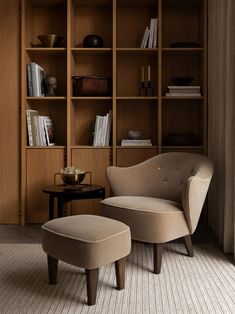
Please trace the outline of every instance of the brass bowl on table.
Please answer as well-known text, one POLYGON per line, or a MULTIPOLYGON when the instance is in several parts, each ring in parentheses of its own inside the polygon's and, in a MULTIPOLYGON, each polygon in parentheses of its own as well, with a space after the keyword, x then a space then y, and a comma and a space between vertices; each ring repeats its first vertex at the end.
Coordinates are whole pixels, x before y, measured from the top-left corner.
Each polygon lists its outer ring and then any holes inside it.
POLYGON ((48 34, 44 35, 38 35, 37 37, 41 42, 44 48, 45 47, 58 47, 58 45, 62 42, 63 38, 63 37, 56 34, 48 34))
POLYGON ((68 185, 75 185, 79 184, 84 180, 86 173, 87 172, 81 172, 77 174, 67 174, 65 173, 61 174, 61 177, 64 183, 68 185))

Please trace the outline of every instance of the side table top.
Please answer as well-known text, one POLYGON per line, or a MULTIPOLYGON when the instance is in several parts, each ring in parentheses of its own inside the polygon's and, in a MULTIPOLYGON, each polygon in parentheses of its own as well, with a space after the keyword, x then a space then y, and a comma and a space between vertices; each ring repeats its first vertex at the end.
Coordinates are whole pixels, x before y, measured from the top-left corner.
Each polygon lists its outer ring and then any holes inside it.
POLYGON ((59 195, 61 194, 66 195, 77 194, 75 195, 90 193, 104 192, 105 188, 101 186, 98 185, 82 184, 72 186, 68 186, 64 184, 60 185, 54 185, 47 187, 43 188, 43 192, 48 194, 59 195))

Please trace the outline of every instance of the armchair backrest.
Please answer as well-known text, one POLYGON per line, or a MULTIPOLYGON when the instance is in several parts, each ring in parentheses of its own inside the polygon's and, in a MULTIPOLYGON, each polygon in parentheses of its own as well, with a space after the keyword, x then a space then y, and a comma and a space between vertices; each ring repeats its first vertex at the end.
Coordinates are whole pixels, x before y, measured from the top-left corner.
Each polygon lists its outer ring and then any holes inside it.
MULTIPOLYGON (((153 157, 137 165, 129 167, 120 167, 110 166, 107 170, 107 174, 112 190, 116 196, 124 195, 139 196, 144 196, 161 198, 179 202, 181 202, 183 188, 190 177, 195 176, 201 179, 208 181, 208 187, 213 173, 213 166, 211 161, 206 156, 197 154, 187 153, 173 152, 171 153, 164 153, 153 157)), ((204 193, 206 198, 207 189, 204 193)))

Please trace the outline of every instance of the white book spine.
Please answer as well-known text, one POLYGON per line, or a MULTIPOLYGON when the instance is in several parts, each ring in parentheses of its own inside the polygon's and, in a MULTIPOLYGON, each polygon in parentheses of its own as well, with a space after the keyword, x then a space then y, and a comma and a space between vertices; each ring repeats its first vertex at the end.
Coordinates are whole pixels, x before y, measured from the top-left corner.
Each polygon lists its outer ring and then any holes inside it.
POLYGON ((105 141, 105 146, 109 146, 110 139, 111 129, 112 113, 111 109, 108 114, 107 129, 105 141))
POLYGON ((35 134, 36 146, 40 146, 39 130, 38 123, 38 116, 36 115, 33 117, 34 121, 35 134))
POLYGON ((153 43, 154 29, 154 24, 155 22, 153 18, 152 18, 150 22, 150 32, 149 37, 148 48, 152 48, 153 47, 153 43))
POLYGON ((95 125, 94 134, 93 142, 93 146, 97 146, 97 142, 98 128, 98 115, 96 115, 95 125))
POLYGON ((40 85, 39 80, 38 69, 38 65, 35 63, 31 63, 32 82, 33 88, 33 96, 36 97, 40 97, 40 93, 39 86, 40 85))
POLYGON ((26 112, 27 126, 28 134, 29 146, 33 146, 34 145, 33 141, 32 128, 30 113, 29 109, 28 111, 27 109, 26 112))
POLYGON ((145 48, 144 44, 145 42, 148 30, 148 27, 146 27, 142 38, 140 48, 145 48))
POLYGON ((173 97, 171 96, 176 97, 200 97, 201 95, 201 93, 179 93, 181 92, 174 93, 170 92, 165 94, 167 95, 165 96, 173 97))
POLYGON ((146 48, 148 43, 150 31, 148 27, 146 34, 145 40, 144 41, 143 48, 146 48))
POLYGON ((158 20, 156 17, 154 20, 154 28, 153 43, 153 48, 156 48, 157 46, 157 42, 158 28, 158 20))

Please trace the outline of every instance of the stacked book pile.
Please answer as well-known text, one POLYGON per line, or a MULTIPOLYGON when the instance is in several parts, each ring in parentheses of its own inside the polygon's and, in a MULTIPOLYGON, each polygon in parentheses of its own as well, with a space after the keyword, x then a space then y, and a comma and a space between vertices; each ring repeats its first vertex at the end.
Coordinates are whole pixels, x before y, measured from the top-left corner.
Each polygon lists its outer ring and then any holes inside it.
POLYGON ((201 87, 199 86, 168 86, 169 93, 168 91, 166 94, 166 96, 171 97, 183 97, 181 96, 190 97, 200 97, 201 95, 201 90, 200 92, 201 87))
POLYGON ((109 146, 111 130, 112 111, 110 110, 105 116, 99 115, 96 116, 95 124, 94 137, 93 142, 93 146, 109 146))
POLYGON ((53 126, 52 119, 48 116, 40 116, 38 111, 29 109, 30 110, 26 110, 27 129, 28 133, 28 140, 29 146, 50 146, 55 145, 53 126))
POLYGON ((27 95, 30 97, 40 97, 45 96, 45 94, 43 84, 43 79, 45 76, 45 72, 43 68, 39 65, 38 64, 33 62, 33 63, 28 64, 26 65, 27 81, 27 95))
POLYGON ((157 18, 151 18, 150 22, 150 26, 148 26, 146 27, 144 32, 142 38, 140 46, 140 48, 156 48, 157 46, 157 18))
POLYGON ((152 143, 150 139, 122 139, 121 142, 121 146, 152 146, 152 143))

